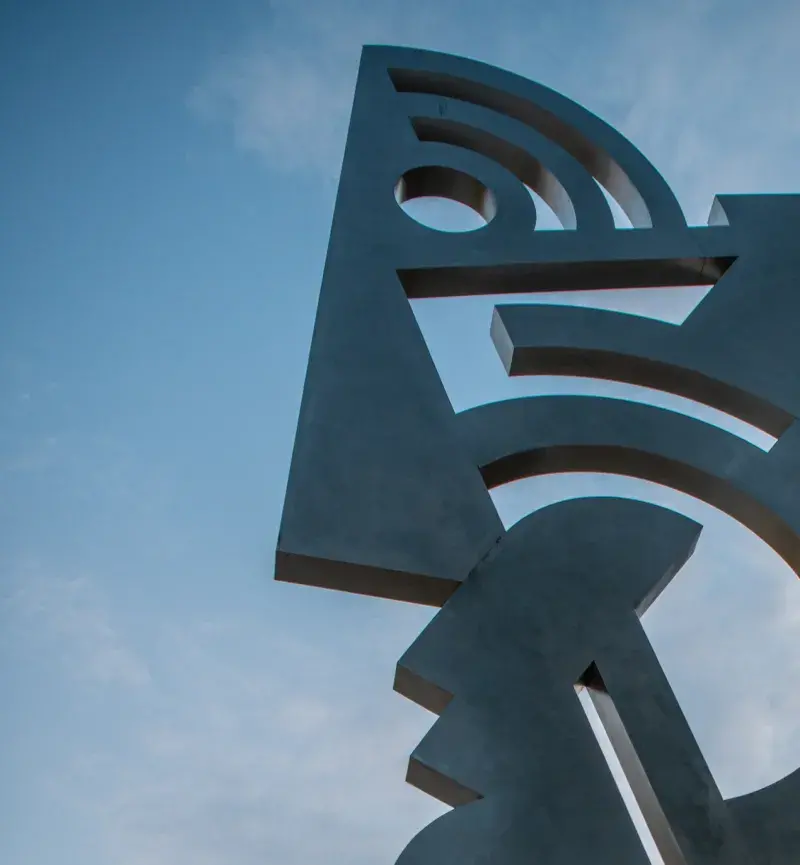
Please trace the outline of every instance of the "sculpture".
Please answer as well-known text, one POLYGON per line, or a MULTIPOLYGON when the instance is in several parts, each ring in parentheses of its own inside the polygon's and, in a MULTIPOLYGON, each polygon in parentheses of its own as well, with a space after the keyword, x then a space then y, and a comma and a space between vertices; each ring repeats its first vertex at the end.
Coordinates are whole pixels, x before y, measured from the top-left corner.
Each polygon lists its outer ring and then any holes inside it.
POLYGON ((510 73, 462 58, 411 49, 366 46, 362 55, 276 556, 277 579, 443 607, 398 665, 395 689, 442 715, 411 759, 408 780, 455 807, 417 835, 397 861, 405 865, 603 861, 635 864, 646 859, 573 690, 576 685, 590 688, 665 863, 796 865, 800 860, 800 770, 764 790, 724 802, 636 619, 689 556, 701 528, 683 517, 645 503, 599 498, 561 503, 534 513, 506 533, 487 489, 525 476, 562 471, 608 471, 656 481, 706 500, 752 528, 800 574, 800 382, 799 297, 794 284, 800 260, 795 237, 800 195, 722 196, 714 200, 708 227, 689 227, 670 188, 640 151, 606 123, 563 96, 510 73), (716 284, 681 327, 615 313, 570 307, 505 305, 495 309, 491 335, 509 373, 584 375, 646 385, 714 406, 778 437, 768 453, 706 423, 653 407, 597 397, 535 397, 491 404, 454 414, 409 306, 408 298, 557 290, 690 285, 716 284), (467 235, 436 232, 413 221, 397 206, 399 200, 435 194, 466 203, 484 216, 488 225, 467 235), (526 184, 550 204, 566 230, 534 233, 536 214, 526 184), (599 183, 617 200, 634 229, 617 229, 599 183))

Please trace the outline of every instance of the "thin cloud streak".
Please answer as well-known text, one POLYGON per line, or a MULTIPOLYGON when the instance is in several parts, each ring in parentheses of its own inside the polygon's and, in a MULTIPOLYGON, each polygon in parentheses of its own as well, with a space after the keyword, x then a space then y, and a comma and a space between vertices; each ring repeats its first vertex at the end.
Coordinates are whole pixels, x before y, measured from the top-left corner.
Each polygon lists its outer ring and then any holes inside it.
POLYGON ((272 171, 310 170, 332 179, 338 172, 360 48, 365 43, 407 44, 472 55, 477 31, 482 33, 481 59, 538 80, 547 66, 547 85, 555 86, 617 126, 649 156, 676 190, 692 223, 705 223, 715 193, 780 191, 800 187, 800 169, 794 156, 800 132, 800 120, 792 109, 800 68, 793 37, 800 26, 800 9, 791 2, 761 5, 756 16, 737 15, 730 2, 654 2, 643 7, 609 3, 605 17, 609 35, 592 36, 596 18, 579 3, 570 4, 582 13, 560 18, 541 12, 539 26, 522 31, 514 23, 514 12, 479 4, 469 17, 449 3, 422 7, 418 4, 343 2, 336 5, 313 2, 277 5, 262 35, 219 63, 190 94, 190 106, 204 116, 232 124, 238 145, 261 154, 272 171), (581 51, 568 50, 581 42, 581 51))
MULTIPOLYGON (((352 674, 350 655, 343 645, 324 652, 308 646, 301 661, 292 657, 296 649, 277 635, 260 636, 231 623, 216 634, 190 623, 165 628, 158 652, 167 652, 170 660, 148 694, 147 721, 140 724, 129 754, 82 755, 73 762, 71 772, 58 780, 62 797, 77 801, 84 816, 98 826, 105 855, 121 865, 219 865, 232 861, 248 865, 270 861, 301 865, 311 861, 328 861, 335 850, 357 865, 376 862, 393 849, 396 856, 411 835, 445 809, 403 784, 405 756, 429 726, 430 718, 386 689, 381 699, 375 673, 360 678, 352 674), (247 665, 230 656, 230 636, 246 641, 251 660, 247 665)), ((409 637, 402 624, 395 631, 396 653, 409 637)), ((390 629, 394 615, 389 614, 383 624, 390 629)))
POLYGON ((138 687, 148 684, 151 678, 147 664, 127 646, 125 637, 112 622, 112 614, 95 581, 84 575, 64 576, 50 574, 37 562, 24 562, 13 567, 4 581, 6 585, 5 617, 9 631, 24 650, 36 651, 48 646, 56 648, 52 656, 71 678, 107 685, 113 684, 130 687, 138 687))

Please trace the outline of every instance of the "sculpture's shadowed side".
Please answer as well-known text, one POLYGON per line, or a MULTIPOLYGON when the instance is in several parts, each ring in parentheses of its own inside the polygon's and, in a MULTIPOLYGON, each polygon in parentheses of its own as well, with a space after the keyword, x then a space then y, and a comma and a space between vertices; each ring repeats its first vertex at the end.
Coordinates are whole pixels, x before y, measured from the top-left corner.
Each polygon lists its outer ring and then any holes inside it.
POLYGON ((800 293, 796 288, 800 254, 797 236, 800 225, 800 195, 722 196, 717 200, 718 214, 724 212, 737 257, 736 261, 680 327, 629 315, 575 307, 498 306, 492 331, 509 374, 585 375, 629 382, 677 394, 715 407, 779 437, 800 414, 800 390, 797 379, 800 351, 796 322, 800 321, 800 293))
POLYGON ((502 534, 502 527, 475 467, 457 445, 456 421, 408 303, 408 297, 614 285, 685 284, 718 276, 732 261, 727 229, 707 229, 701 237, 687 227, 673 195, 658 173, 634 147, 603 121, 553 91, 483 64, 411 49, 366 48, 360 68, 313 339, 280 536, 276 568, 278 578, 440 605, 502 534), (406 216, 397 205, 393 190, 407 178, 421 180, 421 190, 450 182, 452 196, 480 206, 457 179, 467 176, 492 194, 494 216, 486 227, 465 237, 427 230, 406 216), (573 231, 541 233, 534 244, 535 207, 523 184, 527 183, 545 197, 573 231), (604 183, 638 225, 654 227, 634 232, 615 231, 610 210, 594 182, 604 183))
POLYGON ((659 507, 622 499, 584 499, 557 503, 518 522, 447 603, 399 662, 395 688, 441 716, 410 759, 409 781, 457 809, 424 830, 400 858, 398 863, 474 863, 573 862, 632 863, 647 859, 574 690, 579 683, 597 688, 597 676, 625 731, 625 740, 648 781, 636 791, 665 863, 730 865, 748 860, 744 846, 637 618, 692 553, 700 528, 688 519, 659 507))
POLYGON ((497 402, 463 412, 459 416, 461 437, 490 488, 531 476, 563 472, 598 472, 632 476, 669 486, 700 499, 730 514, 767 542, 796 571, 800 571, 800 448, 800 425, 794 424, 767 453, 716 427, 667 410, 622 400, 585 396, 547 396, 497 402))
POLYGON ((401 863, 525 862, 642 861, 642 854, 571 688, 587 686, 638 789, 666 864, 800 863, 797 821, 800 771, 762 791, 723 803, 632 611, 682 563, 697 527, 651 506, 602 500, 558 505, 505 532, 487 489, 529 475, 570 471, 613 472, 650 480, 687 492, 729 513, 756 532, 800 574, 800 340, 796 340, 799 196, 724 196, 714 201, 707 227, 688 227, 670 187, 641 153, 612 127, 570 100, 536 83, 471 60, 411 49, 367 47, 362 56, 316 321, 276 558, 278 579, 444 607, 398 667, 397 688, 443 716, 413 757, 408 779, 457 808, 427 828, 401 856, 401 863), (493 404, 454 414, 410 308, 409 299, 539 291, 713 284, 713 288, 680 327, 587 308, 503 305, 495 309, 491 336, 510 375, 580 375, 639 384, 694 399, 755 425, 779 439, 768 454, 706 423, 647 406, 591 397, 541 397, 493 404), (407 218, 396 202, 430 194, 469 204, 488 221, 469 235, 435 232, 407 218), (526 185, 553 207, 565 231, 535 231, 536 210, 526 185), (618 230, 598 184, 620 204, 635 228, 618 230))

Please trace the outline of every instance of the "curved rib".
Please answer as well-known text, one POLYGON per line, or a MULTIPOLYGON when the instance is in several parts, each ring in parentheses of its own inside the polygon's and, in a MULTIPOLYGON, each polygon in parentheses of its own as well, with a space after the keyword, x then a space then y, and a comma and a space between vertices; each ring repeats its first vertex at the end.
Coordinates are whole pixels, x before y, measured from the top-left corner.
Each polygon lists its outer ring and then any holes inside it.
POLYGON ((567 152, 538 132, 517 121, 482 107, 459 101, 423 95, 411 95, 404 101, 417 137, 422 141, 435 141, 464 147, 489 157, 516 175, 520 181, 538 193, 553 210, 566 229, 582 228, 588 231, 614 231, 613 215, 598 186, 584 168, 567 152))
MULTIPOLYGON (((612 380, 648 387, 681 396, 717 409, 759 428, 777 438, 790 426, 794 419, 786 410, 737 386, 731 381, 721 380, 699 367, 704 356, 686 352, 682 338, 687 331, 672 324, 617 312, 570 306, 540 305, 503 305, 495 308, 491 329, 492 339, 509 375, 570 375, 612 380)), ((731 364, 730 375, 735 379, 739 366, 731 364)))
POLYGON ((485 405, 461 413, 457 416, 464 441, 489 488, 526 477, 557 472, 600 472, 626 475, 660 483, 699 498, 736 518, 769 544, 800 575, 800 502, 792 492, 792 478, 800 474, 800 426, 796 422, 768 453, 709 424, 658 408, 619 400, 587 396, 556 396, 519 399, 485 405))
POLYGON ((569 152, 616 199, 635 227, 658 227, 685 228, 686 222, 676 198, 663 178, 641 152, 623 136, 598 117, 571 100, 544 86, 492 66, 436 52, 371 45, 366 51, 380 52, 388 66, 391 80, 399 92, 427 93, 458 99, 488 108, 513 118, 537 130, 569 152))

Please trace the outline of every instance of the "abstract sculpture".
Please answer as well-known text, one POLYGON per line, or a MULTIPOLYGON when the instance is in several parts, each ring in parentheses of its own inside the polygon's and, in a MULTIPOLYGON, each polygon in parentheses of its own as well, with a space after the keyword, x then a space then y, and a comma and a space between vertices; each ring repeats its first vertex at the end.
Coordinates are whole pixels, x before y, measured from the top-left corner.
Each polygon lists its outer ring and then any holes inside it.
POLYGON ((541 509, 505 532, 487 489, 530 475, 571 471, 611 472, 656 481, 707 501, 749 526, 800 573, 800 296, 799 196, 722 196, 714 201, 708 227, 689 227, 670 188, 636 147, 596 116, 545 87, 471 60, 410 49, 367 47, 362 54, 276 557, 277 579, 443 607, 398 664, 395 689, 441 716, 412 756, 407 780, 454 807, 415 837, 397 861, 403 865, 641 863, 647 859, 574 691, 588 687, 665 863, 669 865, 800 864, 800 771, 748 796, 723 800, 637 619, 690 555, 701 528, 686 518, 646 503, 600 498, 576 500, 541 509), (716 407, 771 434, 779 440, 768 453, 704 422, 653 407, 597 397, 532 397, 453 412, 408 302, 412 298, 559 290, 691 285, 716 284, 681 326, 610 312, 559 306, 502 306, 495 309, 491 336, 510 375, 582 375, 645 385, 716 407), (395 201, 430 195, 448 197, 474 207, 488 222, 469 235, 437 232, 410 220, 395 201), (535 205, 525 185, 548 202, 567 230, 535 232, 535 205), (599 183, 622 206, 634 229, 617 229, 599 183))

